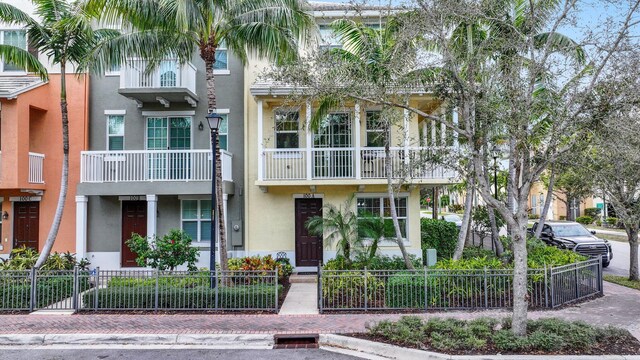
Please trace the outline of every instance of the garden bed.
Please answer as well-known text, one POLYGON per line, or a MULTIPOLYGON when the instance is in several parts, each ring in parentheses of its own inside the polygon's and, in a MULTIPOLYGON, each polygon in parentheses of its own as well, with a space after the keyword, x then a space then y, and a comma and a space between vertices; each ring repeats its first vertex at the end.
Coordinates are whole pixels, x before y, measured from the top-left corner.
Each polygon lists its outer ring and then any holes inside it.
POLYGON ((367 340, 405 347, 456 355, 489 355, 502 354, 559 355, 640 355, 640 342, 626 330, 611 327, 603 328, 594 327, 582 322, 571 322, 553 318, 528 321, 528 337, 515 337, 510 331, 510 319, 500 320, 485 318, 467 321, 451 319, 441 319, 437 318, 426 320, 411 316, 406 316, 397 322, 383 321, 371 328, 368 333, 350 334, 351 336, 367 340))

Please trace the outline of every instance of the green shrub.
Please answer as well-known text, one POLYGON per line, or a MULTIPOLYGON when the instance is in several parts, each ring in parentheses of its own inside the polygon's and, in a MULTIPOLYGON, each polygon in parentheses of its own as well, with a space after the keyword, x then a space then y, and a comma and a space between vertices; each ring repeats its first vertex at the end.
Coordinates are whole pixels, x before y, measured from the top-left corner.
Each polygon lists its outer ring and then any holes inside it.
MULTIPOLYGON (((42 308, 71 297, 74 289, 74 279, 73 274, 58 274, 54 272, 49 274, 42 271, 36 283, 36 299, 34 304, 36 308, 42 308)), ((31 297, 31 284, 28 272, 25 272, 24 277, 17 278, 7 274, 0 274, 0 308, 5 309, 29 309, 31 297)), ((89 288, 88 276, 84 275, 79 277, 79 293, 89 288)))
POLYGON ((494 251, 482 248, 483 247, 476 246, 472 246, 470 247, 466 247, 463 249, 463 253, 462 258, 465 259, 480 258, 484 257, 489 258, 495 258, 496 256, 494 251))
POLYGON ((458 234, 458 230, 455 224, 448 221, 423 218, 421 220, 421 242, 423 254, 425 258, 426 250, 431 248, 436 249, 438 258, 450 258, 455 250, 458 234))
POLYGON ((415 316, 404 316, 396 322, 384 320, 375 325, 369 330, 370 334, 384 337, 394 342, 407 345, 416 346, 420 345, 424 340, 423 332, 422 329, 423 323, 421 319, 415 316))
POLYGON ((619 227, 619 219, 614 217, 609 217, 607 218, 606 219, 606 223, 611 227, 619 227))
MULTIPOLYGON (((275 285, 239 285, 237 286, 218 286, 218 307, 222 309, 238 309, 243 308, 252 309, 275 308, 275 285)), ((137 286, 135 287, 109 287, 97 290, 98 309, 154 309, 155 303, 155 286, 137 286)), ((162 309, 213 309, 215 305, 215 299, 216 289, 212 289, 207 286, 201 286, 190 288, 183 288, 171 286, 160 286, 158 293, 158 307, 162 309)), ((85 308, 90 309, 94 307, 96 291, 88 291, 83 296, 83 301, 85 308)), ((278 285, 278 293, 282 292, 282 286, 278 285)))
POLYGON ((588 216, 593 218, 597 218, 600 216, 602 209, 595 207, 591 207, 593 208, 585 208, 584 211, 585 216, 588 216))
MULTIPOLYGON (((339 255, 329 261, 323 266, 323 270, 363 270, 366 266, 368 270, 406 270, 406 266, 403 257, 397 256, 377 255, 369 259, 366 254, 357 254, 354 261, 348 262, 343 256, 339 255)), ((415 268, 419 268, 423 266, 421 260, 411 253, 409 257, 415 268)))
POLYGON ((270 255, 262 257, 258 256, 238 258, 233 258, 228 260, 228 270, 263 271, 269 271, 278 270, 278 276, 281 281, 287 280, 293 271, 293 268, 288 261, 277 261, 270 255))
POLYGON ((138 265, 144 267, 149 266, 158 270, 172 270, 181 265, 186 263, 189 270, 193 271, 197 270, 196 264, 199 254, 198 249, 191 246, 191 237, 185 232, 178 229, 171 229, 170 232, 162 237, 144 237, 137 234, 133 233, 131 238, 124 243, 137 255, 135 260, 138 265))
POLYGON ((560 221, 565 221, 567 220, 567 216, 565 215, 560 215, 559 218, 560 221))
POLYGON ((599 219, 598 218, 595 222, 596 226, 600 226, 598 227, 602 226, 602 221, 599 219))
MULTIPOLYGON (((27 270, 33 268, 40 254, 34 249, 23 246, 12 250, 7 260, 2 260, 2 264, 0 266, 0 270, 27 270)), ((71 252, 59 253, 55 252, 50 255, 40 269, 45 270, 73 270, 75 266, 77 266, 84 271, 90 263, 85 259, 77 260, 74 254, 69 253, 71 252)))
POLYGON ((540 215, 536 214, 528 214, 528 219, 534 220, 536 219, 540 219, 540 215))
POLYGON ((425 280, 423 272, 402 272, 389 277, 386 284, 385 291, 385 305, 389 308, 425 309, 425 280))
POLYGON ((587 257, 584 256, 572 251, 558 248, 554 246, 550 246, 544 243, 542 240, 531 238, 527 240, 528 262, 528 268, 544 268, 545 266, 560 266, 587 260, 587 257))
MULTIPOLYGON (((331 308, 365 308, 365 277, 361 271, 345 271, 338 274, 332 274, 323 278, 322 282, 323 306, 331 308)), ((368 305, 372 307, 382 307, 384 300, 384 282, 369 273, 366 277, 366 290, 368 305)))
POLYGON ((577 222, 584 225, 589 225, 593 223, 593 218, 590 216, 580 216, 576 218, 576 222, 577 222))
POLYGON ((451 204, 453 205, 449 205, 449 210, 454 213, 463 212, 464 210, 464 206, 460 204, 451 204))

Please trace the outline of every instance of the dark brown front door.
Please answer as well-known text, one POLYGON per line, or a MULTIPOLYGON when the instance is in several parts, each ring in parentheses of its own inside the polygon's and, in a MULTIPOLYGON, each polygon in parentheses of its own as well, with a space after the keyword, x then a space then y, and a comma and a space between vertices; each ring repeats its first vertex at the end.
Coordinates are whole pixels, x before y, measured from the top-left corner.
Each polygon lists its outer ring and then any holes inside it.
POLYGON ((313 216, 322 216, 322 199, 317 199, 295 199, 295 218, 296 266, 318 266, 319 261, 321 261, 323 257, 322 237, 309 234, 305 226, 306 221, 313 216))
POLYGON ((14 202, 14 248, 24 246, 38 250, 39 248, 39 202, 14 202))
POLYGON ((137 255, 131 251, 129 247, 125 243, 125 241, 131 238, 132 233, 136 233, 144 237, 147 235, 147 203, 144 201, 122 201, 122 238, 121 261, 121 267, 134 267, 138 266, 135 260, 137 255))

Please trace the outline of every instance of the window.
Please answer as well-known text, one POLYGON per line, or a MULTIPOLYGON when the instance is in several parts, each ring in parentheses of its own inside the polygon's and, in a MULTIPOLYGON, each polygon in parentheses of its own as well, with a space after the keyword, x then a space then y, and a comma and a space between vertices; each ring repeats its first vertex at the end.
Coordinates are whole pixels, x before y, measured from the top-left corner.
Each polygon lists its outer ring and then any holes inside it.
POLYGON ((220 114, 222 120, 219 126, 218 136, 219 146, 220 150, 228 150, 228 115, 226 114, 220 114))
POLYGON ((299 148, 299 112, 295 111, 275 111, 275 124, 276 148, 284 149, 293 148, 299 148))
POLYGON ((107 117, 107 126, 108 142, 107 146, 109 151, 115 151, 124 150, 124 116, 120 115, 111 115, 107 117))
POLYGON ((105 76, 119 76, 120 74, 121 66, 119 65, 114 65, 112 64, 105 72, 105 76))
POLYGON ((381 115, 380 111, 366 111, 366 147, 384 147, 384 128, 380 116, 381 115))
POLYGON ((228 50, 226 46, 225 40, 221 41, 216 49, 215 56, 214 70, 227 70, 228 68, 228 50))
POLYGON ((330 25, 319 25, 320 43, 320 47, 325 49, 336 48, 341 48, 342 44, 334 32, 330 25))
POLYGON ((181 200, 181 216, 182 230, 186 232, 191 237, 194 242, 211 242, 211 200, 181 200))
MULTIPOLYGON (((359 219, 374 216, 382 218, 384 222, 384 238, 395 238, 395 232, 390 211, 390 202, 388 197, 357 197, 357 215, 359 219)), ((407 239, 407 197, 398 197, 395 199, 396 205, 396 209, 401 232, 403 238, 407 239)))
MULTIPOLYGON (((23 30, 6 30, 0 32, 0 36, 2 41, 2 44, 7 45, 11 45, 22 49, 27 50, 26 32, 23 30)), ((2 71, 9 72, 24 72, 24 69, 20 67, 10 63, 2 63, 2 71)))

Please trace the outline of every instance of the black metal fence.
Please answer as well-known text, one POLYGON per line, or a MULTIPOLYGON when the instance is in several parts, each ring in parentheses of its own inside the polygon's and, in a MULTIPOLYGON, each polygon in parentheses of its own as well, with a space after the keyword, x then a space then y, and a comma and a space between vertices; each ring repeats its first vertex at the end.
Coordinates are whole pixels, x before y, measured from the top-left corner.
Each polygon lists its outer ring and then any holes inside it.
POLYGON ((282 286, 278 282, 277 270, 261 271, 232 270, 228 271, 199 271, 195 272, 179 271, 127 270, 102 270, 98 268, 92 271, 85 271, 77 268, 73 270, 49 271, 33 269, 25 271, 0 271, 0 311, 68 310, 79 311, 120 310, 219 311, 256 310, 277 312, 279 305, 279 296, 282 292, 282 286))
MULTIPOLYGON (((513 306, 513 269, 447 270, 425 268, 417 271, 397 270, 319 270, 318 275, 318 304, 320 312, 327 310, 424 310, 509 308, 513 306)), ((564 266, 539 269, 529 269, 527 279, 529 308, 554 308, 598 294, 602 294, 602 267, 600 259, 593 259, 564 266)))

